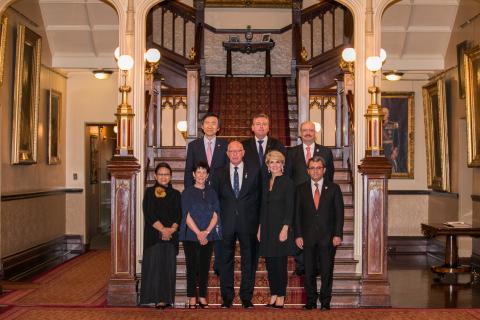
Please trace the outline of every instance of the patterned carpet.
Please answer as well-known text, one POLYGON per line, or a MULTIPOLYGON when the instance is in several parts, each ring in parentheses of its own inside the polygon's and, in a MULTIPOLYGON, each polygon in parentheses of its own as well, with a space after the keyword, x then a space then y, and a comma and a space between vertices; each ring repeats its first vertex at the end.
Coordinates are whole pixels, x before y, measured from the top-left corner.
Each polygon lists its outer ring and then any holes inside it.
POLYGON ((91 251, 41 275, 30 283, 4 283, 3 288, 7 292, 0 297, 0 304, 4 305, 25 306, 39 306, 56 305, 60 306, 64 305, 73 306, 100 306, 105 302, 106 296, 106 287, 110 270, 110 251, 91 251))
POLYGON ((59 319, 78 320, 88 319, 93 320, 124 319, 148 319, 209 320, 213 319, 218 320, 261 320, 270 319, 289 320, 294 319, 307 320, 311 319, 334 320, 365 320, 369 319, 382 320, 480 320, 480 310, 476 309, 386 309, 340 309, 323 312, 318 310, 306 311, 296 309, 274 310, 258 307, 253 310, 242 310, 237 308, 232 310, 222 310, 218 309, 202 310, 173 309, 160 311, 151 309, 137 308, 84 308, 16 307, 0 314, 0 319, 19 320, 55 320, 59 319))

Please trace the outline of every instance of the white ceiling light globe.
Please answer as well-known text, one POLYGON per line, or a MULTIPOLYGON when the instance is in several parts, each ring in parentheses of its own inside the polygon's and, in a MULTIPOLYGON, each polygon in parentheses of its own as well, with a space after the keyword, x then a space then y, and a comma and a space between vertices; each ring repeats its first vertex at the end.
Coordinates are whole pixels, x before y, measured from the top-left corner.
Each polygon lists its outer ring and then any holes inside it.
POLYGON ((128 55, 121 55, 118 60, 118 66, 121 70, 126 71, 132 69, 134 62, 132 57, 128 55))
POLYGON ((367 69, 373 72, 375 72, 381 69, 382 65, 382 62, 380 57, 378 56, 372 56, 367 58, 366 63, 367 69))
POLYGON ((151 63, 155 63, 159 61, 161 56, 159 50, 155 48, 152 48, 148 50, 147 51, 144 55, 145 60, 146 60, 151 63))
POLYGON ((354 49, 352 48, 345 48, 342 52, 342 59, 347 62, 354 62, 356 58, 356 53, 354 49))
POLYGON ((320 132, 321 128, 321 124, 319 122, 315 122, 315 120, 313 123, 315 128, 315 132, 320 132))
POLYGON ((176 126, 179 131, 182 132, 186 132, 187 130, 187 121, 183 120, 181 121, 179 121, 176 126))
POLYGON ((118 61, 118 60, 120 56, 120 49, 118 46, 114 51, 114 56, 117 61, 118 61))
POLYGON ((380 58, 382 62, 382 63, 386 60, 387 56, 387 55, 386 51, 382 48, 380 50, 380 58))

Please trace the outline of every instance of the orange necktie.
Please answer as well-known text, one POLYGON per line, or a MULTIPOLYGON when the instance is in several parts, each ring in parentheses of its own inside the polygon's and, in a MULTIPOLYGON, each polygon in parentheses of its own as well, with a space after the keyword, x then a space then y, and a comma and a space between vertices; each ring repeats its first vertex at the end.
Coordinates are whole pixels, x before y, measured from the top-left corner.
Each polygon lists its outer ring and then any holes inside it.
POLYGON ((318 209, 319 204, 320 200, 320 194, 318 186, 318 183, 316 183, 314 184, 316 188, 314 194, 314 201, 315 209, 318 209))

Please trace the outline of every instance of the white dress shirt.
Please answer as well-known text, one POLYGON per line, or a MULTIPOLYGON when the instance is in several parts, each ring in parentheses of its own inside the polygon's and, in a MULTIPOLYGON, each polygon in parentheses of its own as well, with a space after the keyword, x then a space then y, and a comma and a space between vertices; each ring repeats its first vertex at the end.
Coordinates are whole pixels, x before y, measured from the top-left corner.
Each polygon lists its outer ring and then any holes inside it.
MULTIPOLYGON (((312 158, 314 155, 315 147, 315 143, 313 143, 309 146, 310 148, 310 152, 312 158)), ((303 146, 304 158, 306 161, 307 157, 307 146, 304 142, 302 145, 303 146)))
POLYGON ((319 191, 320 196, 321 198, 322 189, 324 180, 323 176, 318 182, 316 182, 312 180, 310 180, 311 182, 312 198, 314 198, 316 188, 315 183, 317 183, 319 191))
POLYGON ((237 172, 238 170, 239 180, 239 189, 240 191, 242 187, 243 177, 244 163, 242 162, 237 165, 236 166, 230 163, 230 176, 232 189, 234 189, 234 177, 235 167, 238 167, 237 172))
POLYGON ((210 141, 211 143, 212 158, 213 160, 213 155, 215 150, 216 136, 212 139, 210 140, 205 136, 203 137, 205 152, 205 154, 208 155, 208 145, 210 141))
POLYGON ((268 138, 268 136, 266 136, 262 139, 258 139, 255 135, 255 140, 257 152, 259 155, 259 142, 257 141, 262 140, 263 140, 262 146, 263 148, 264 156, 265 154, 268 138))

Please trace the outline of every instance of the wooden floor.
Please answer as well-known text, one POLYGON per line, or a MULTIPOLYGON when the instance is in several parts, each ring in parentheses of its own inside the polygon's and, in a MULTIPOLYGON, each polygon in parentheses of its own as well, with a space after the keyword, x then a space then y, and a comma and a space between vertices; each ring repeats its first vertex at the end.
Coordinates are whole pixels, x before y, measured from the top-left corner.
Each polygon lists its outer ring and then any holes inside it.
MULTIPOLYGON (((399 308, 476 308, 480 307, 480 284, 471 285, 467 284, 452 285, 444 284, 434 280, 434 276, 430 270, 430 266, 441 264, 438 260, 434 260, 424 255, 397 255, 389 257, 388 272, 391 289, 391 301, 392 307, 399 308)), ((458 277, 458 283, 467 283, 471 280, 469 275, 462 275, 458 277)))

